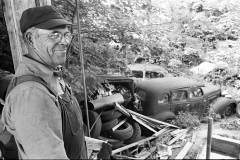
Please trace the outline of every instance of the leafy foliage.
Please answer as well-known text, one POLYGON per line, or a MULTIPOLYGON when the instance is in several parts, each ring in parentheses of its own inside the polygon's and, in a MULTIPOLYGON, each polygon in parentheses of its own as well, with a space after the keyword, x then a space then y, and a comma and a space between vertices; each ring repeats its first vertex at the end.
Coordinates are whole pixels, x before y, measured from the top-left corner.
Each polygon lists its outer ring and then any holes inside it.
POLYGON ((198 115, 197 117, 197 113, 193 112, 186 112, 180 111, 171 122, 171 124, 178 126, 181 128, 194 127, 196 127, 200 125, 200 121, 198 115))
MULTIPOLYGON (((237 41, 239 37, 240 33, 239 3, 235 0, 231 1, 225 0, 218 1, 214 0, 151 0, 82 0, 79 4, 82 39, 82 48, 84 56, 84 64, 86 72, 92 77, 97 74, 102 73, 110 73, 117 72, 120 68, 124 68, 127 64, 131 63, 136 56, 159 56, 167 61, 163 65, 172 70, 171 72, 178 72, 179 67, 171 67, 172 61, 184 63, 180 68, 189 67, 189 64, 185 64, 186 57, 192 61, 191 65, 195 65, 201 61, 193 61, 191 57, 186 56, 193 51, 197 59, 216 60, 215 55, 221 53, 217 60, 222 60, 230 64, 233 72, 237 73, 239 66, 239 58, 238 54, 239 46, 237 41)), ((1 32, 0 37, 0 68, 13 72, 13 67, 7 31, 2 10, 0 10, 0 28, 1 32)), ((68 53, 68 61, 66 68, 70 71, 69 75, 72 74, 73 79, 81 74, 79 55, 80 51, 78 39, 77 25, 70 29, 74 36, 71 46, 68 53), (74 73, 70 72, 74 70, 74 73)), ((77 24, 75 0, 52 0, 52 2, 68 20, 75 24, 77 24)), ((78 78, 76 82, 81 86, 82 82, 78 78)))

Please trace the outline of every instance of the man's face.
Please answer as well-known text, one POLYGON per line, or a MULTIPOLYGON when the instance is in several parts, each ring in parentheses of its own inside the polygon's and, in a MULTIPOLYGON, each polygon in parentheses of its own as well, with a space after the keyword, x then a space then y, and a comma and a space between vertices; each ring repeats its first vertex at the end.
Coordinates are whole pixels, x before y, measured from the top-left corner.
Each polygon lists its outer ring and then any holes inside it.
POLYGON ((66 60, 66 55, 67 49, 70 44, 71 40, 68 35, 70 35, 70 33, 66 27, 62 28, 56 28, 48 30, 43 29, 39 29, 37 35, 35 35, 35 46, 40 52, 42 60, 53 67, 64 64, 66 60))

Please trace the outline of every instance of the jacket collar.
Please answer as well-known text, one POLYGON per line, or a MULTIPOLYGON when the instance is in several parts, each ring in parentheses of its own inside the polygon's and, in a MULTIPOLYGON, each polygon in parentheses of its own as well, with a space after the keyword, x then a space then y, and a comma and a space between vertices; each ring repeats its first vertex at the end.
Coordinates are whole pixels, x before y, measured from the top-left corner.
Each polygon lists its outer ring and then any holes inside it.
MULTIPOLYGON (((36 61, 35 60, 25 56, 23 56, 22 59, 22 63, 20 63, 18 68, 19 68, 23 69, 24 70, 23 71, 19 71, 22 72, 22 74, 16 76, 20 76, 24 74, 33 74, 40 77, 48 84, 50 83, 50 82, 54 77, 53 73, 54 71, 50 68, 36 61), (24 69, 22 68, 26 68, 24 69), (21 66, 23 67, 20 67, 21 66)), ((17 70, 16 74, 20 73, 18 72, 19 70, 17 70)))

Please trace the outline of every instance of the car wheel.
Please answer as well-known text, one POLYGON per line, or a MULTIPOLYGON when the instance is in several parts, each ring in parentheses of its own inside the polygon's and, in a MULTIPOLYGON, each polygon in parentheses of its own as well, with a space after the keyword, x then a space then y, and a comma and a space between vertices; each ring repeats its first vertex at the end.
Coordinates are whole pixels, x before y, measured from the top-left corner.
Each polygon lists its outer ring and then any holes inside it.
POLYGON ((240 104, 238 104, 236 108, 236 115, 239 119, 240 117, 240 104))
POLYGON ((101 132, 104 132, 111 129, 118 124, 118 119, 117 118, 112 120, 111 120, 102 124, 102 127, 101 132))
POLYGON ((130 125, 131 124, 133 128, 133 135, 128 139, 124 140, 124 144, 129 144, 139 141, 141 137, 141 129, 138 123, 133 121, 129 121, 130 125))
POLYGON ((123 124, 117 129, 115 131, 109 130, 107 132, 108 135, 116 139, 123 141, 130 138, 131 136, 132 138, 133 133, 133 129, 132 125, 127 122, 126 122, 123 124))
POLYGON ((227 117, 231 116, 233 114, 234 104, 229 104, 225 110, 224 112, 224 116, 227 117))

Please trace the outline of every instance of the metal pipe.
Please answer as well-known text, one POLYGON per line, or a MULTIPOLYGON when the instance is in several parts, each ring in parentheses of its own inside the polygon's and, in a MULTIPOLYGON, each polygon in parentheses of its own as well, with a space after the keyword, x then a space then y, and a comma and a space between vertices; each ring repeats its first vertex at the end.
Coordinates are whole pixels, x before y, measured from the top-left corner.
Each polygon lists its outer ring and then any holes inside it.
POLYGON ((206 159, 210 159, 211 150, 212 136, 212 129, 213 119, 211 116, 208 120, 208 126, 207 141, 207 146, 206 155, 206 159))
POLYGON ((82 71, 83 84, 84 92, 84 104, 86 112, 86 117, 87 127, 87 131, 89 138, 90 136, 90 132, 89 117, 88 111, 87 98, 86 84, 85 79, 84 61, 83 57, 82 44, 81 31, 81 27, 79 13, 78 0, 75 0, 77 12, 77 21, 78 35, 79 45, 80 55, 80 59, 82 71))

